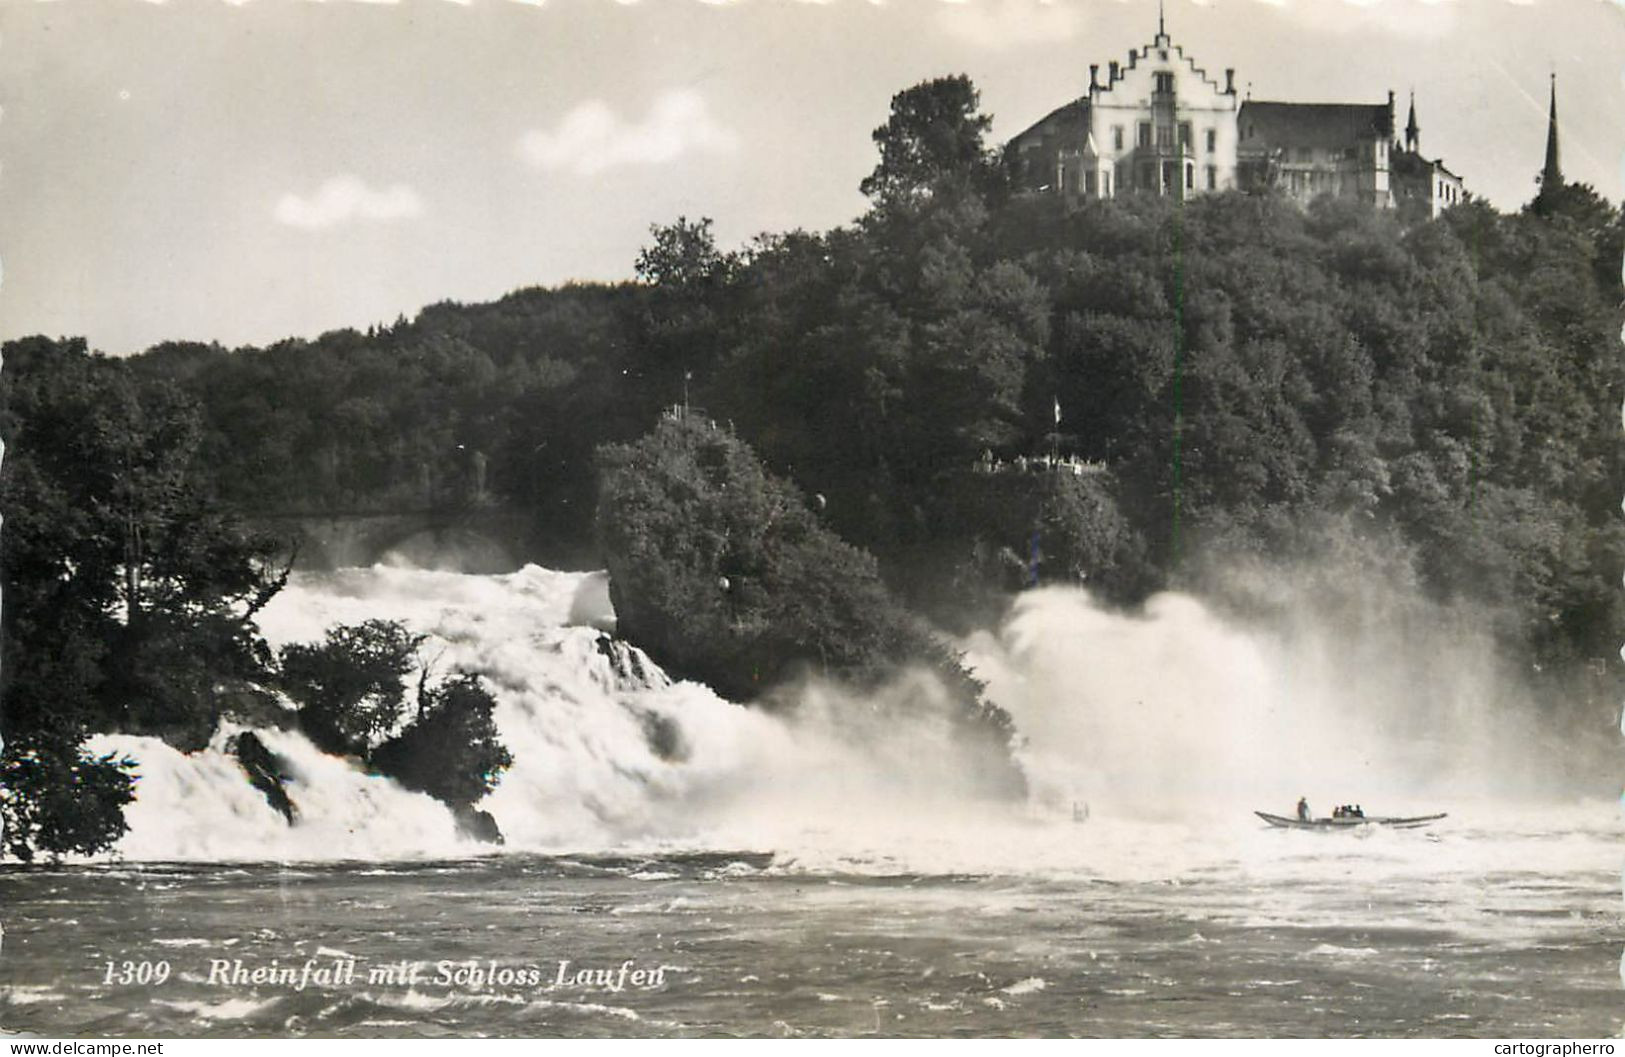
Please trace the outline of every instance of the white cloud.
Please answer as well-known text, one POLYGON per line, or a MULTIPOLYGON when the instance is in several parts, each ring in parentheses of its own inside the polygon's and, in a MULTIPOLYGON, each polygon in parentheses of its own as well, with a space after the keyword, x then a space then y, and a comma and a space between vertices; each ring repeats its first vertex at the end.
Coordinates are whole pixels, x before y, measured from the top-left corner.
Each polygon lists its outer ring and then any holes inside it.
POLYGON ((292 193, 284 194, 275 205, 274 216, 279 223, 308 230, 323 229, 354 221, 389 222, 417 217, 423 213, 423 203, 416 191, 402 183, 376 190, 368 187, 359 177, 347 174, 330 178, 310 197, 301 197, 292 193))
POLYGON ((546 170, 563 170, 583 177, 621 166, 664 164, 692 152, 727 154, 737 150, 739 138, 710 114, 703 96, 691 90, 675 90, 657 97, 643 122, 624 122, 608 105, 598 99, 584 102, 568 113, 553 131, 533 130, 522 135, 517 146, 519 155, 533 166, 546 170))
POLYGON ((1082 26, 1083 20, 1077 5, 1056 3, 1052 0, 979 0, 973 3, 962 0, 946 0, 946 7, 937 14, 939 25, 950 35, 983 47, 1001 49, 1068 40, 1076 36, 1082 26))

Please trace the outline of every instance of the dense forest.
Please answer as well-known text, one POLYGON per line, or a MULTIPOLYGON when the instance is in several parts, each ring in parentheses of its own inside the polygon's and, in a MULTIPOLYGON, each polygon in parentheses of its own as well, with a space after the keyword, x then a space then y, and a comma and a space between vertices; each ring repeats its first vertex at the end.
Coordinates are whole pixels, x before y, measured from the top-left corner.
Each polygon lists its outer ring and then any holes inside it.
MULTIPOLYGON (((315 743, 446 802, 470 833, 497 839, 495 824, 472 809, 510 762, 491 721, 494 699, 475 676, 454 672, 435 685, 421 672, 414 717, 407 722, 405 679, 423 664, 416 655, 421 640, 394 623, 332 629, 323 644, 292 644, 275 656, 256 627, 255 616, 285 585, 291 567, 276 556, 277 541, 252 531, 219 503, 203 452, 204 418, 197 402, 173 381, 137 370, 130 362, 91 356, 80 342, 33 339, 7 343, 0 395, 0 432, 7 445, 0 476, 0 568, 5 606, 0 611, 0 852, 20 859, 105 849, 126 831, 121 809, 136 796, 133 761, 83 749, 89 733, 122 732, 159 737, 183 752, 203 749, 226 717, 260 726, 299 727, 315 743), (302 706, 289 715, 274 690, 302 706)), ((251 732, 230 746, 252 782, 292 824, 296 809, 282 789, 281 765, 251 732)))
POLYGON ((644 435, 664 407, 686 400, 731 427, 778 473, 827 503, 826 521, 845 540, 874 552, 889 583, 951 625, 981 589, 1080 577, 1121 603, 1181 579, 1198 556, 1313 551, 1331 533, 1373 538, 1404 553, 1434 597, 1468 596, 1494 612, 1508 641, 1550 659, 1612 656, 1620 614, 1613 582, 1621 563, 1617 345, 1621 213, 1584 186, 1543 187, 1523 211, 1506 215, 1473 200, 1427 222, 1328 198, 1305 209, 1267 193, 1077 202, 1009 193, 972 84, 958 76, 899 92, 890 122, 875 134, 881 160, 864 184, 873 208, 847 228, 765 235, 735 252, 718 248, 705 219, 657 226, 631 284, 522 290, 488 305, 431 305, 410 322, 246 349, 164 344, 134 359, 136 371, 174 381, 205 409, 200 451, 220 498, 238 513, 379 510, 471 502, 474 491, 533 512, 555 561, 594 562, 595 448, 644 435), (1010 516, 1010 496, 977 503, 976 464, 1057 452, 1093 463, 1086 495, 1028 494, 1029 524, 1010 516), (1036 571, 1030 537, 1046 521, 1036 571))
POLYGON ((1013 729, 1007 714, 983 696, 983 688, 927 624, 898 602, 881 582, 874 557, 842 540, 818 520, 817 508, 797 488, 767 472, 748 446, 719 424, 684 409, 673 409, 648 436, 631 445, 608 445, 599 451, 600 497, 598 518, 618 632, 652 654, 674 675, 700 680, 730 699, 789 709, 800 701, 791 689, 802 676, 815 676, 852 692, 888 721, 929 715, 939 723, 958 759, 962 791, 1020 798, 1026 782, 1011 756, 1013 729))
MULTIPOLYGON (((862 218, 827 232, 768 233, 733 251, 717 246, 707 219, 656 225, 631 283, 526 289, 485 305, 437 304, 395 324, 254 348, 165 343, 120 363, 117 382, 164 407, 186 405, 186 487, 163 502, 188 503, 193 491, 235 515, 396 511, 496 503, 528 512, 538 526, 536 560, 563 565, 602 562, 606 536, 595 524, 601 447, 637 442, 673 404, 720 425, 817 508, 820 532, 873 555, 885 590, 952 630, 989 618, 1011 591, 1036 583, 1080 583, 1124 607, 1168 586, 1200 587, 1204 572, 1225 561, 1379 555, 1431 599, 1480 612, 1510 658, 1584 685, 1597 702, 1618 697, 1610 663, 1625 619, 1621 598, 1619 305, 1625 231, 1619 210, 1584 185, 1545 186, 1515 214, 1470 199, 1432 221, 1327 198, 1304 208, 1269 192, 1086 201, 1013 194, 971 82, 961 76, 921 84, 894 97, 862 218)), ((107 372, 79 343, 36 338, 6 346, 6 511, 34 461, 63 458, 98 467, 127 459, 126 422, 87 437, 28 419, 40 372, 107 372)), ((202 608, 210 656, 232 673, 261 666, 250 643, 191 596, 192 556, 220 550, 210 596, 249 610, 275 573, 263 545, 219 534, 205 518, 196 533, 163 540, 178 556, 154 601, 202 608)), ((6 600, 58 589, 33 575, 34 522, 6 521, 6 600)), ((45 494, 39 533, 111 532, 67 499, 45 494)), ((111 492, 170 496, 171 469, 127 464, 111 492)), ((48 681, 71 697, 89 652, 68 645, 28 664, 57 665, 48 681)), ((172 691, 131 661, 112 665, 150 707, 172 691)), ((80 564, 112 593, 126 564, 114 547, 80 564)), ((18 653, 10 615, 6 669, 18 653)))

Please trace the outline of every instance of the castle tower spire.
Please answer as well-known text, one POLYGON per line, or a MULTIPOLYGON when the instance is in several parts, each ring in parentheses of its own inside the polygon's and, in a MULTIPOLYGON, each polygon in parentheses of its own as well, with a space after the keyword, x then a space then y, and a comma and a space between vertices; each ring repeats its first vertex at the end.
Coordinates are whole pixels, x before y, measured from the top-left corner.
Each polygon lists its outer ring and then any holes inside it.
POLYGON ((1164 0, 1158 0, 1158 13, 1159 17, 1158 28, 1158 38, 1166 38, 1164 10, 1164 0))
POLYGON ((1563 186, 1563 178, 1560 167, 1558 125, 1555 92, 1555 71, 1551 76, 1549 123, 1544 166, 1541 174, 1540 181, 1543 191, 1550 189, 1555 190, 1563 186))
POLYGON ((1405 134, 1406 151, 1413 154, 1419 153, 1419 128, 1416 115, 1414 89, 1410 95, 1409 114, 1405 134))

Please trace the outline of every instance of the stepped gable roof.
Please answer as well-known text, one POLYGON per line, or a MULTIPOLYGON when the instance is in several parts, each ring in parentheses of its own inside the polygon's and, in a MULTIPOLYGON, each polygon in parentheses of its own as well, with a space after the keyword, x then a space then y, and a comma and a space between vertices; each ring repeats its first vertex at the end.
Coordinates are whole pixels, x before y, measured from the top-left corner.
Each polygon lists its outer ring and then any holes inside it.
POLYGON ((1271 144, 1333 149, 1366 139, 1391 138, 1393 134, 1392 114, 1388 104, 1314 104, 1259 101, 1248 100, 1243 103, 1240 112, 1242 139, 1261 139, 1271 144))
MULTIPOLYGON (((1218 82, 1207 74, 1205 68, 1197 66, 1193 58, 1185 54, 1183 46, 1172 42, 1171 38, 1166 33, 1159 30, 1157 38, 1151 43, 1130 51, 1131 57, 1149 61, 1154 50, 1159 51, 1170 50, 1198 78, 1216 92, 1220 90, 1218 82)), ((1114 84, 1109 79, 1102 89, 1110 91, 1114 84)))

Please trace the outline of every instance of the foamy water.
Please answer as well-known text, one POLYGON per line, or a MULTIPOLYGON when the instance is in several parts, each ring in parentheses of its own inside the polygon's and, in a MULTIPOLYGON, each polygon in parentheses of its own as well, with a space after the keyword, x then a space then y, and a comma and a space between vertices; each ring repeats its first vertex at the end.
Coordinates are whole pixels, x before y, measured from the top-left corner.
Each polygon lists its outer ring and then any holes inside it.
MULTIPOLYGON (((429 637, 420 654, 438 678, 457 670, 479 673, 497 696, 496 725, 515 762, 481 806, 497 817, 511 851, 607 850, 631 844, 780 847, 835 828, 855 836, 872 820, 888 841, 895 836, 888 815, 902 813, 914 827, 972 807, 958 786, 968 773, 952 747, 947 711, 884 712, 833 687, 807 686, 799 712, 789 718, 723 701, 703 685, 670 680, 648 657, 605 632, 615 624, 602 575, 557 573, 531 566, 510 575, 480 576, 383 567, 299 576, 261 615, 262 628, 273 645, 316 640, 332 625, 381 618, 400 620, 429 637)), ((317 751, 297 731, 260 732, 268 747, 288 761, 298 824, 290 828, 245 782, 225 743, 237 728, 226 726, 206 752, 184 757, 153 739, 103 735, 92 747, 129 755, 140 764, 140 798, 117 854, 134 860, 411 858, 483 850, 457 841, 448 812, 432 801, 317 751)), ((904 672, 897 682, 911 688, 930 677, 904 672)))
POLYGON ((487 577, 384 567, 299 577, 263 614, 272 643, 317 640, 332 623, 399 618, 430 638, 423 653, 435 672, 477 671, 497 695, 496 723, 516 762, 485 802, 509 838, 501 850, 458 839, 445 807, 316 750, 291 729, 259 732, 288 766, 298 824, 289 827, 225 753, 229 724, 206 751, 186 757, 151 739, 100 737, 94 747, 136 757, 142 774, 119 855, 88 866, 0 869, 6 938, 0 966, 0 1027, 52 1034, 1105 1034, 1593 1035, 1619 1032, 1620 814, 1606 784, 1580 773, 1542 784, 1516 762, 1538 745, 1466 641, 1419 651, 1378 641, 1342 642, 1305 620, 1283 635, 1239 628, 1186 597, 1165 596, 1134 616, 1105 612, 1078 591, 1031 592, 1001 628, 966 643, 974 666, 1013 717, 1033 796, 1019 804, 971 799, 939 714, 886 712, 891 698, 930 702, 928 688, 858 700, 834 687, 806 685, 792 717, 741 707, 664 674, 639 651, 615 641, 603 578, 537 569, 487 577), (659 964, 670 977, 651 992, 370 984, 300 989, 210 984, 210 963, 219 957, 288 964, 354 958, 363 970, 405 960, 473 959, 513 966, 659 964), (1302 794, 1319 810, 1357 799, 1372 813, 1450 812, 1429 830, 1322 834, 1268 829, 1250 811, 1289 811, 1302 794), (108 984, 107 960, 164 959, 177 973, 161 987, 108 984))
MULTIPOLYGON (((1605 786, 1532 790, 1510 762, 1531 744, 1522 726, 1492 713, 1488 689, 1454 669, 1475 667, 1433 652, 1417 671, 1398 664, 1376 671, 1300 625, 1291 638, 1236 628, 1186 596, 1163 596, 1133 617, 1104 611, 1077 590, 1044 590, 1024 596, 1001 629, 969 640, 967 658, 1018 726, 1017 754, 1032 786, 1028 803, 989 803, 969 797, 941 715, 887 713, 832 686, 804 686, 798 713, 781 716, 723 701, 703 685, 671 680, 643 653, 615 639, 604 576, 529 568, 487 577, 381 566, 299 576, 262 614, 262 628, 273 645, 316 640, 333 624, 397 618, 429 638, 420 654, 438 676, 460 669, 480 674, 497 697, 496 723, 516 762, 485 802, 508 838, 502 854, 734 848, 770 851, 807 868, 979 873, 1011 867, 1060 875, 1166 876, 1216 861, 1271 868, 1281 845, 1251 815, 1255 808, 1287 813, 1302 794, 1320 811, 1358 800, 1373 814, 1451 813, 1445 824, 1423 834, 1361 833, 1364 862, 1438 860, 1433 843, 1457 832, 1541 833, 1554 818, 1565 831, 1612 832, 1616 819, 1605 786)), ((126 753, 140 763, 139 797, 117 854, 129 860, 396 860, 497 852, 459 838, 445 807, 314 749, 296 730, 261 730, 260 737, 287 762, 298 824, 290 827, 248 783, 226 750, 227 724, 207 751, 186 757, 152 739, 100 736, 93 748, 126 753)), ((1507 853, 1460 841, 1452 859, 1507 853)))

